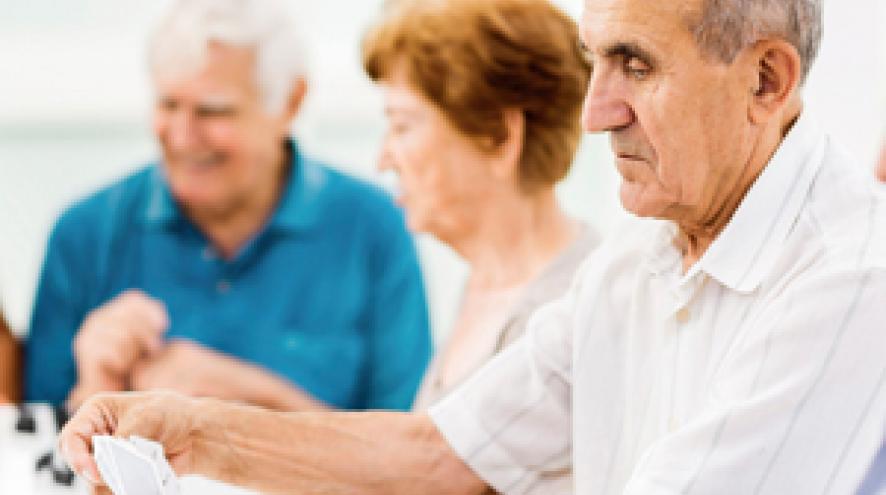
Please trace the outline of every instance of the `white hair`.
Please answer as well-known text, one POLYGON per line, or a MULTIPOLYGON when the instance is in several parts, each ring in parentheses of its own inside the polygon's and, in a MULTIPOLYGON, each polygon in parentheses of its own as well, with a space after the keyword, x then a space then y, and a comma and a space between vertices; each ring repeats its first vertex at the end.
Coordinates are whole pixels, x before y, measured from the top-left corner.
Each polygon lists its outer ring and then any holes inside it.
POLYGON ((176 0, 166 16, 157 27, 149 42, 149 67, 155 75, 161 72, 179 74, 196 69, 204 62, 208 45, 212 42, 254 50, 255 60, 255 80, 267 111, 275 113, 283 109, 297 80, 306 76, 306 56, 301 38, 295 24, 283 2, 278 0, 176 0))
POLYGON ((694 17, 690 24, 690 28, 702 49, 726 62, 731 62, 740 50, 752 44, 764 36, 777 36, 792 44, 797 49, 803 64, 802 75, 804 80, 817 55, 822 35, 822 0, 703 0, 701 14, 694 17))

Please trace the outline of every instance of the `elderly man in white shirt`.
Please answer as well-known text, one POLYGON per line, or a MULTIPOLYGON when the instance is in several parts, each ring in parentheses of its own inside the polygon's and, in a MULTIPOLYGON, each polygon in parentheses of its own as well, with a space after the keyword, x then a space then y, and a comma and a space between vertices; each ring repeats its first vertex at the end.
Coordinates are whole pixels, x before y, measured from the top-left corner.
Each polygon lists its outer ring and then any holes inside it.
POLYGON ((197 401, 167 394, 101 396, 85 404, 63 433, 62 445, 75 470, 99 481, 88 440, 94 434, 143 435, 163 442, 175 468, 275 493, 482 493, 491 489, 508 494, 551 493, 550 477, 571 468, 575 494, 845 494, 855 490, 879 447, 886 410, 886 336, 882 306, 886 296, 886 206, 869 188, 866 174, 802 112, 800 89, 820 43, 821 3, 815 0, 586 0, 581 39, 594 66, 583 123, 590 132, 608 132, 622 178, 621 200, 637 217, 586 261, 570 292, 535 315, 527 334, 426 415, 379 413, 275 413, 214 401, 197 401))

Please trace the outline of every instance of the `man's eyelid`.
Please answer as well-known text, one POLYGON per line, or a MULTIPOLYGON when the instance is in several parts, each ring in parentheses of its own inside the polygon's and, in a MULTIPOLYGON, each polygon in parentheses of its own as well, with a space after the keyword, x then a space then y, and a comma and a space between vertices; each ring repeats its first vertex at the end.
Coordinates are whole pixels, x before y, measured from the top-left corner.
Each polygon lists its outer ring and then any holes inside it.
POLYGON ((643 71, 647 72, 652 70, 652 64, 648 61, 638 56, 634 55, 630 55, 625 58, 624 64, 627 69, 634 71, 643 71))

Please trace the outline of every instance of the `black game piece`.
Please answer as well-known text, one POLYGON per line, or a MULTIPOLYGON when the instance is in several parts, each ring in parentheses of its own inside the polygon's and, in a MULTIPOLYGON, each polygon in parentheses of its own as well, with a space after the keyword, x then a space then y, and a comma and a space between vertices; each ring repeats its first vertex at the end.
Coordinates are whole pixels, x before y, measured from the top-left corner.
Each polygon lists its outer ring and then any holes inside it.
POLYGON ((17 406, 18 412, 18 418, 15 426, 16 432, 27 434, 35 434, 37 429, 36 419, 32 411, 27 407, 23 405, 17 406))
POLYGON ((36 469, 38 472, 45 469, 51 468, 52 464, 52 452, 47 452, 39 457, 36 463, 36 469))
POLYGON ((70 418, 70 414, 65 406, 61 405, 56 405, 52 407, 53 412, 54 420, 57 432, 60 432, 70 418))
POLYGON ((53 481, 57 484, 64 486, 69 487, 73 485, 75 480, 75 475, 73 471, 67 467, 59 468, 53 469, 53 481))

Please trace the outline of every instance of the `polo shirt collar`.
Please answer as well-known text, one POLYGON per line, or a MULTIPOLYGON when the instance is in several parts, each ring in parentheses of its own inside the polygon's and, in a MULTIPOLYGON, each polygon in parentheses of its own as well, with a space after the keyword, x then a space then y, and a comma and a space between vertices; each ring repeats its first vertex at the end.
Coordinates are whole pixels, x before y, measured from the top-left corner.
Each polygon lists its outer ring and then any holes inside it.
MULTIPOLYGON (((290 152, 291 161, 285 189, 267 226, 269 230, 288 232, 307 230, 320 223, 322 196, 328 176, 324 168, 319 164, 305 157, 301 154, 295 141, 290 139, 286 144, 290 152)), ((151 168, 148 196, 144 211, 144 219, 147 224, 161 227, 170 226, 184 219, 184 215, 172 195, 162 167, 156 165, 151 168)))
POLYGON ((329 176, 324 167, 301 154, 294 140, 290 140, 286 143, 290 151, 291 161, 286 188, 278 203, 277 208, 269 223, 268 228, 274 230, 284 232, 295 232, 309 230, 319 224, 321 220, 322 206, 329 176))
POLYGON ((148 186, 148 193, 143 216, 146 225, 161 227, 171 226, 182 218, 181 213, 177 204, 174 200, 168 186, 168 183, 162 168, 158 163, 150 167, 148 186))
POLYGON ((728 224, 699 261, 685 275, 684 279, 693 278, 698 272, 703 271, 724 285, 739 292, 748 293, 758 288, 776 261, 784 241, 794 226, 807 199, 809 190, 823 162, 826 139, 813 120, 804 112, 795 123, 769 162, 747 193, 728 224))

